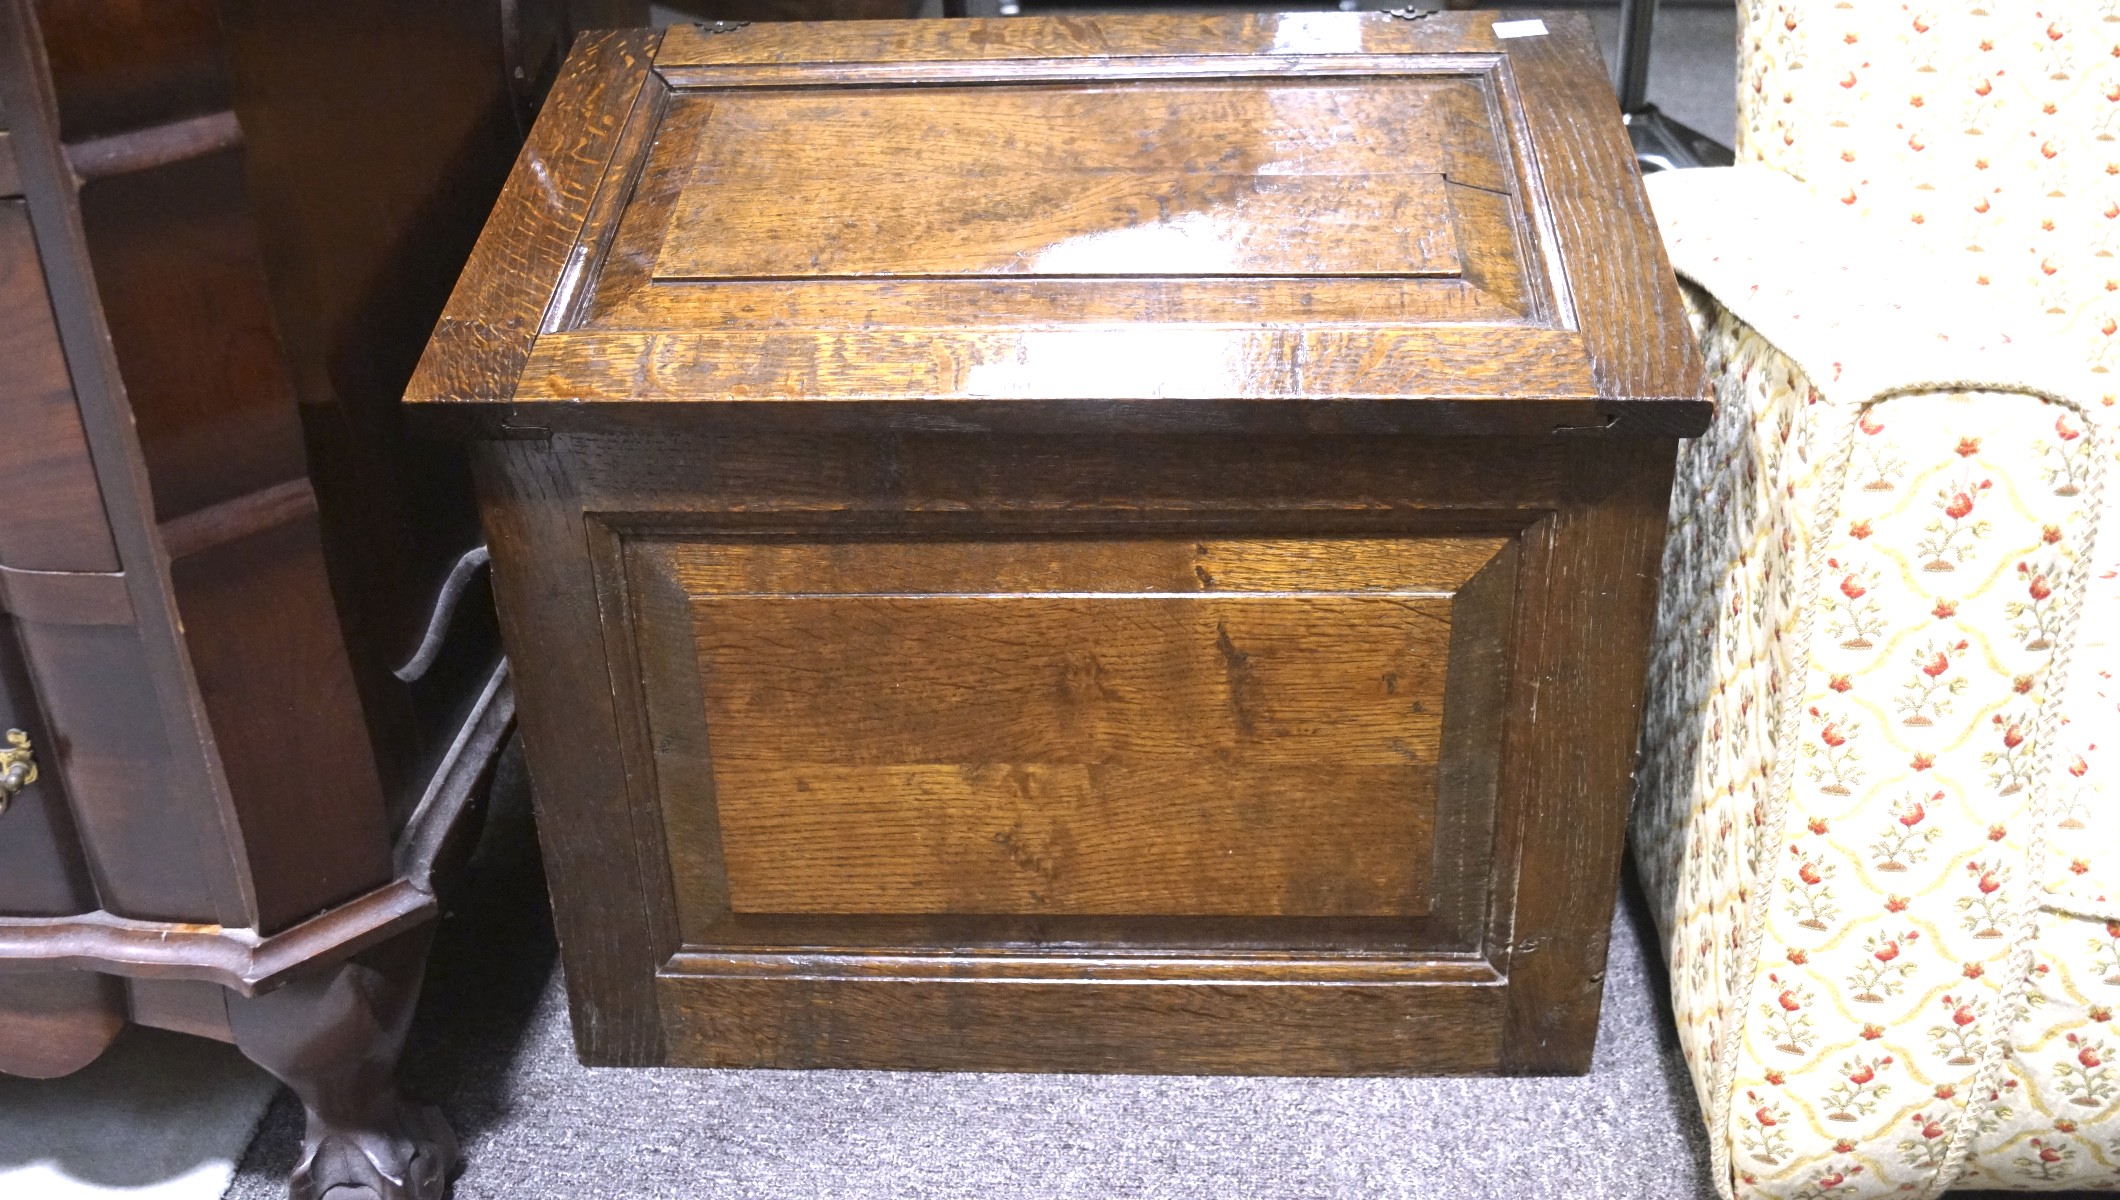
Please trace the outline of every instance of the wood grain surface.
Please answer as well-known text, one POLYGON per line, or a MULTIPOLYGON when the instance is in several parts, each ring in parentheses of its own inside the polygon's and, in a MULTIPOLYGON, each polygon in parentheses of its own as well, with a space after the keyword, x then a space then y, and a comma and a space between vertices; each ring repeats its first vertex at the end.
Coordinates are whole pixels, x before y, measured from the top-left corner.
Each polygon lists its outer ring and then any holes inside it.
POLYGON ((502 437, 507 429, 614 428, 642 404, 694 403, 705 420, 733 420, 762 400, 820 422, 955 420, 976 428, 1100 429, 1118 404, 1125 420, 1206 429, 1343 422, 1348 400, 1381 428, 1417 432, 1694 432, 1705 419, 1704 378, 1686 353, 1659 348, 1620 365, 1615 335, 1675 319, 1676 294, 1634 185, 1614 204, 1599 198, 1629 168, 1593 114, 1605 85, 1593 61, 1519 49, 1521 41, 1588 42, 1587 28, 1563 21, 1547 39, 1493 39, 1485 16, 1451 13, 1411 22, 1373 13, 1124 15, 673 30, 648 62, 597 51, 596 114, 551 131, 555 155, 504 201, 452 304, 464 313, 511 311, 508 356, 490 362, 448 315, 407 400, 439 431, 502 437))
POLYGON ((60 346, 25 205, 18 201, 0 201, 0 361, 8 364, 0 376, 0 413, 5 413, 6 435, 0 438, 0 508, 7 516, 0 524, 0 565, 25 570, 53 572, 114 572, 117 562, 66 365, 60 346))
POLYGON ((1409 79, 1377 84, 1158 82, 1115 91, 1051 86, 734 92, 676 102, 709 105, 654 274, 659 279, 913 275, 1240 276, 1457 275, 1462 269, 1443 205, 1438 126, 1417 116, 1435 91, 1476 82, 1409 79), (791 195, 790 176, 811 182, 791 195))

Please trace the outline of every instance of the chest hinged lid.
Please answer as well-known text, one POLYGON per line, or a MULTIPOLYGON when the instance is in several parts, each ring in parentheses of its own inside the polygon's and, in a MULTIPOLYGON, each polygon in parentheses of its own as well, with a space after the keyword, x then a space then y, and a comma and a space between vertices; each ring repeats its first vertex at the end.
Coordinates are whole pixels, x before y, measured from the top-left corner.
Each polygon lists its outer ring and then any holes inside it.
POLYGON ((592 104, 545 113, 445 314, 407 400, 478 437, 695 416, 720 421, 934 428, 1372 429, 1380 432, 1686 434, 1706 424, 1703 378, 1587 22, 1551 17, 1544 35, 1496 38, 1492 13, 1116 16, 673 28, 645 58, 625 44, 585 41, 568 69, 595 73, 592 104))

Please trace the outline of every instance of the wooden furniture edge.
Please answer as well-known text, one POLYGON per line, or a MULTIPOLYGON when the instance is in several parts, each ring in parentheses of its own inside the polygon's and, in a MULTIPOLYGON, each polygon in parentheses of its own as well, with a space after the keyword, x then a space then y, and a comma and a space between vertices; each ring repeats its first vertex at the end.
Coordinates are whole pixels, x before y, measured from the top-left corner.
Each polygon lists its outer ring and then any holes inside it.
POLYGON ((625 125, 652 79, 651 57, 662 35, 653 29, 586 32, 577 41, 500 194, 406 388, 405 399, 411 412, 425 404, 508 399, 476 384, 483 379, 502 381, 509 395, 529 355, 625 125), (580 125, 593 131, 581 144, 570 144, 567 131, 580 125), (484 314, 508 313, 503 325, 484 314), (565 242, 551 235, 564 228, 565 242))
POLYGON ((462 725, 397 845, 398 878, 267 938, 240 928, 129 919, 98 912, 55 918, 0 918, 0 973, 56 969, 86 970, 136 978, 197 980, 221 985, 245 997, 271 991, 300 971, 337 963, 435 916, 439 910, 437 879, 445 889, 452 854, 464 848, 476 826, 470 817, 515 722, 514 692, 505 659, 495 668, 482 695, 462 725))
POLYGON ((0 71, 0 102, 16 132, 15 155, 53 312, 113 540, 153 686, 154 702, 169 739, 176 795, 197 829, 218 831, 218 839, 202 839, 199 864, 215 914, 224 925, 258 921, 258 897, 244 858, 242 828, 220 764, 213 754, 210 726, 179 622, 169 556, 161 542, 147 470, 91 263, 74 170, 65 157, 51 74, 36 16, 29 5, 0 4, 0 53, 14 58, 13 69, 0 71))

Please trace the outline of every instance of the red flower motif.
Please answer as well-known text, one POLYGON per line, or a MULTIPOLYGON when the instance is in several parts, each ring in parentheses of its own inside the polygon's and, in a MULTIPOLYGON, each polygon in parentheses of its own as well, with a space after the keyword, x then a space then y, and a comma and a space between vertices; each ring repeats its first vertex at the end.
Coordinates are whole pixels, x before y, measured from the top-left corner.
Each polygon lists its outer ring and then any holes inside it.
POLYGON ((2069 427, 2065 414, 2057 418, 2055 425, 2057 435, 2064 441, 2072 441, 2081 437, 2081 430, 2069 427))
POLYGON ((1858 599, 1866 593, 1867 589, 1860 584, 1856 575, 1848 573, 1840 584, 1840 590, 1851 600, 1858 599))
POLYGON ((2053 1125, 2058 1132, 2073 1133, 2078 1127, 2076 1122, 2067 1118, 2056 1118, 2053 1125))
POLYGON ((1822 817, 1811 817, 1807 824, 1808 831, 1815 835, 1824 835, 1828 830, 1828 821, 1822 817))
POLYGON ((1882 431, 1885 427, 1870 411, 1865 410, 1858 419, 1858 426, 1864 434, 1873 436, 1882 431))
POLYGON ((1762 1106, 1756 1111, 1755 1118, 1760 1126, 1771 1127, 1779 1124, 1766 1106, 1762 1106))
POLYGON ((2021 726, 2013 723, 2006 727, 2002 740, 2006 748, 2014 749, 2025 741, 2021 726))
POLYGON ((1871 522, 1867 519, 1853 523, 1849 530, 1849 535, 1856 540, 1864 540, 1871 536, 1873 532, 1871 522))
POLYGON ((1786 989, 1781 991, 1777 999, 1780 1006, 1785 1012, 1795 1012, 1800 1010, 1802 1006, 1799 1000, 1795 998, 1793 990, 1786 989))
POLYGON ((1822 877, 1815 865, 1811 862, 1806 861, 1801 864, 1798 874, 1804 884, 1811 886, 1815 886, 1822 882, 1822 877))
POLYGON ((2097 1053, 2095 1048, 2089 1045, 2084 1045, 2077 1055, 2078 1062, 2087 1068, 2095 1068, 2102 1065, 2102 1060, 2097 1053))
POLYGON ((1887 963, 1895 960, 1901 953, 1900 943, 1895 940, 1886 942, 1884 947, 1875 952, 1873 956, 1879 961, 1887 963))
POLYGON ((1863 1028, 1860 1035, 1864 1040, 1877 1040, 1883 1036, 1884 1030, 1879 1026, 1872 1024, 1866 1024, 1863 1028))
POLYGON ((2052 589, 2045 574, 2033 574, 2028 585, 2028 592, 2035 602, 2042 601, 2052 595, 2052 589))
POLYGON ((1875 1079, 1875 1071, 1870 1065, 1864 1064, 1848 1075, 1849 1081, 1858 1085, 1864 1085, 1875 1079))
POLYGON ((2026 675, 2013 678, 2013 691, 2019 694, 2026 694, 2031 691, 2034 681, 2033 676, 2026 675))
POLYGON ((2047 544, 2057 544, 2061 540, 2062 534, 2059 526, 2047 525, 2042 527, 2042 541, 2047 544))
POLYGON ((1951 1017, 1952 1022, 1961 1027, 1969 1025, 1975 1022, 1977 1017, 1969 1006, 1959 1005, 1954 1007, 1951 1017))
POLYGON ((1888 912, 1897 913, 1905 911, 1909 903, 1907 899, 1900 896, 1894 895, 1886 899, 1884 906, 1888 912))
POLYGON ((2071 775, 2079 778, 2085 775, 2088 769, 2088 763, 2079 755, 2073 757, 2067 769, 2071 775))
POLYGON ((1845 744, 1847 738, 1838 731, 1836 724, 1830 723, 1822 728, 1820 734, 1821 742, 1830 747, 1837 747, 1845 744))
POLYGON ((1966 963, 1963 967, 1961 973, 1964 978, 1971 979, 1977 979, 1984 976, 1984 965, 1976 961, 1966 963))
POLYGON ((1940 1084, 1934 1090, 1935 1097, 1940 1100, 1949 1100, 1955 1098, 1955 1086, 1948 1084, 1940 1084))
POLYGON ((1956 614, 1956 604, 1948 599, 1939 598, 1932 610, 1932 616, 1939 620, 1948 620, 1956 614))
POLYGON ((2007 835, 2006 827, 2000 824, 1990 826, 1987 834, 1988 840, 1998 842, 2005 839, 2007 835))
POLYGON ((2110 1008, 2101 1005, 2091 1007, 2088 1011, 2089 1018, 2095 1022, 2103 1023, 2108 1022, 2112 1019, 2112 1012, 2110 1008))
POLYGON ((1910 761, 1911 769, 1918 772, 1930 769, 1934 764, 1934 756, 1927 753, 1915 753, 1910 761))
POLYGON ((1961 457, 1970 457, 1979 452, 1981 443, 1980 439, 1976 437, 1965 437, 1960 440, 1955 449, 1955 453, 1961 457))
POLYGON ((2070 864, 2069 868, 2072 873, 2080 875, 2088 873, 2089 869, 2089 865, 2087 861, 2083 859, 2073 859, 2070 864))
POLYGON ((1805 965, 1808 960, 1807 952, 1799 948, 1789 950, 1786 957, 1788 962, 1792 965, 1805 965))
POLYGON ((1785 1077, 1784 1073, 1777 1070, 1770 1070, 1764 1073, 1765 1081, 1772 1085, 1779 1086, 1785 1083, 1785 1077))
POLYGON ((1844 693, 1852 689, 1853 685, 1848 675, 1831 675, 1828 687, 1837 693, 1844 693))
POLYGON ((1901 825, 1910 829, 1920 824, 1926 814, 1925 808, 1921 801, 1915 800, 1907 811, 1896 818, 1901 825))
POLYGON ((1999 889, 2000 885, 1991 871, 1982 871, 1976 888, 1984 895, 1991 894, 1999 889))
POLYGON ((1943 652, 1934 652, 1928 662, 1921 667, 1922 673, 1932 678, 1937 678, 1948 671, 1950 665, 1948 657, 1943 652))
POLYGON ((1954 494, 1944 509, 1945 515, 1953 519, 1962 519, 1971 512, 1974 506, 1972 497, 1967 492, 1959 492, 1954 494))

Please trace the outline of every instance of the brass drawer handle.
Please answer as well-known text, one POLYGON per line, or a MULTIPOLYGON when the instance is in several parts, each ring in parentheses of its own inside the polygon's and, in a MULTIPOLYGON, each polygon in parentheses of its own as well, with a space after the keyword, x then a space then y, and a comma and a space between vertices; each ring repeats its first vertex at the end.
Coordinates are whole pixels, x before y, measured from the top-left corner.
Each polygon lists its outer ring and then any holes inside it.
POLYGON ((10 729, 5 732, 6 748, 0 748, 0 813, 4 813, 12 799, 24 788, 38 779, 38 771, 29 737, 21 729, 10 729))

